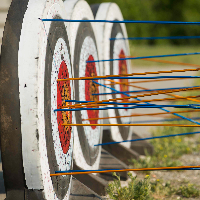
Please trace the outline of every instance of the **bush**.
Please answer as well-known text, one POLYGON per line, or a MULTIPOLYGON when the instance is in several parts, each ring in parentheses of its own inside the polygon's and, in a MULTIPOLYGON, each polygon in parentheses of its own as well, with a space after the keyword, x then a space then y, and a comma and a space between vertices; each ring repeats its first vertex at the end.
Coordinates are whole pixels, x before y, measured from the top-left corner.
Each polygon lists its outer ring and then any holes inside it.
POLYGON ((182 195, 180 196, 188 198, 193 197, 199 197, 200 195, 200 191, 198 187, 193 184, 188 183, 190 184, 182 186, 181 186, 177 189, 176 194, 178 195, 182 195))
POLYGON ((128 185, 128 187, 122 187, 120 181, 120 177, 115 173, 112 174, 117 178, 113 183, 109 183, 108 187, 107 188, 107 192, 110 198, 116 200, 150 200, 154 198, 150 197, 151 191, 150 177, 147 175, 144 180, 137 180, 137 177, 133 177, 131 173, 128 174, 131 180, 128 185))
POLYGON ((116 179, 114 182, 109 183, 108 187, 107 188, 107 192, 109 196, 110 199, 117 200, 143 200, 164 199, 167 197, 171 199, 176 199, 172 197, 176 197, 178 200, 177 195, 179 198, 182 197, 189 198, 194 197, 192 198, 198 197, 199 199, 200 193, 199 186, 193 184, 187 183, 189 184, 182 184, 179 186, 172 185, 169 181, 165 183, 161 180, 157 179, 158 180, 150 180, 150 176, 148 175, 147 174, 143 180, 138 180, 137 177, 133 177, 131 173, 128 174, 131 180, 130 181, 128 185, 129 186, 122 187, 120 181, 120 177, 115 174, 117 173, 113 173, 116 179))

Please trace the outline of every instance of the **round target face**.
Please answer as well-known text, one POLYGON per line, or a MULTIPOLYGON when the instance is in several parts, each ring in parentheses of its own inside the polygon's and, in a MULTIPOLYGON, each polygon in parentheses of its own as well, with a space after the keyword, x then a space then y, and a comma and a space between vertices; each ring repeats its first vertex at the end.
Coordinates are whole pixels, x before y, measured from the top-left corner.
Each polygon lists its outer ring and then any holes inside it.
MULTIPOLYGON (((110 58, 112 59, 116 59, 123 58, 128 54, 126 44, 123 40, 112 40, 110 44, 110 58)), ((110 74, 112 75, 121 74, 125 74, 130 73, 130 68, 128 65, 129 63, 125 60, 121 60, 114 62, 110 62, 110 74)), ((124 109, 115 110, 115 116, 122 116, 122 118, 118 118, 116 119, 118 124, 124 124, 130 122, 130 118, 124 117, 123 116, 131 115, 131 111, 130 109, 126 109, 126 105, 124 105, 124 109)), ((115 84, 111 86, 114 89, 121 92, 130 90, 129 89, 128 84, 128 79, 118 79, 114 80, 122 84, 115 84)), ((120 25, 118 24, 114 24, 113 27, 111 35, 112 38, 124 38, 123 33, 120 25)), ((127 140, 129 136, 131 127, 119 126, 118 128, 123 140, 127 140)), ((112 95, 112 98, 120 98, 127 97, 127 95, 123 94, 118 94, 116 95, 112 95)), ((122 102, 126 103, 129 101, 127 100, 122 100, 122 102)))
MULTIPOLYGON (((55 112, 54 109, 60 109, 64 106, 66 106, 69 104, 65 101, 73 99, 72 95, 73 91, 72 85, 69 80, 57 82, 58 79, 64 79, 72 77, 72 73, 69 54, 69 48, 68 39, 64 23, 59 22, 57 23, 52 23, 49 31, 45 65, 44 93, 44 100, 45 104, 44 106, 45 128, 46 141, 48 141, 47 148, 48 164, 49 162, 50 173, 54 173, 61 170, 64 171, 72 169, 73 130, 71 126, 64 126, 61 124, 65 123, 72 124, 72 112, 55 112)), ((68 190, 71 177, 69 176, 59 176, 57 177, 52 177, 52 181, 55 193, 61 199, 65 197, 68 190)))
MULTIPOLYGON (((101 47, 99 52, 100 56, 100 59, 104 60, 124 58, 125 56, 129 56, 129 43, 125 40, 110 40, 110 38, 120 38, 127 37, 126 26, 123 24, 101 23, 101 25, 96 23, 95 26, 96 26, 98 39, 101 47)), ((96 20, 114 20, 119 21, 123 20, 123 17, 119 7, 114 3, 103 3, 96 5, 96 4, 91 6, 94 15, 96 20)), ((122 124, 130 122, 130 117, 123 117, 124 115, 129 116, 132 112, 128 109, 126 109, 127 105, 124 105, 124 109, 119 109, 104 111, 104 117, 106 118, 103 123, 122 124), (117 116, 123 116, 120 118, 114 118, 117 116)), ((130 61, 121 60, 123 61, 105 62, 103 63, 104 75, 116 75, 121 74, 130 73, 130 61)), ((118 141, 131 139, 132 135, 130 127, 122 126, 117 127, 111 126, 111 136, 114 141, 118 141)), ((129 90, 128 84, 128 80, 124 79, 115 79, 114 81, 118 82, 111 86, 114 89, 121 92, 129 90)), ((116 95, 106 95, 104 99, 122 98, 126 96, 125 94, 118 94, 116 95)), ((115 91, 104 87, 105 93, 110 93, 115 91)), ((129 148, 131 144, 127 143, 121 144, 129 148)), ((111 82, 107 80, 105 83, 110 84, 111 82)), ((127 103, 127 100, 123 100, 122 103, 127 103)), ((108 129, 108 127, 104 129, 108 129)))
MULTIPOLYGON (((99 59, 99 44, 97 38, 97 34, 94 23, 80 22, 71 22, 68 27, 69 31, 70 47, 73 66, 73 75, 75 78, 84 77, 89 77, 102 75, 102 71, 101 63, 86 63, 87 61, 91 61, 99 59)), ((98 126, 83 126, 75 127, 74 136, 74 149, 73 156, 75 165, 82 169, 88 170, 92 170, 99 169, 100 158, 101 154, 101 147, 95 147, 94 145, 99 143, 102 139, 102 128, 98 126)), ((78 81, 74 80, 75 96, 75 100, 80 101, 93 101, 102 100, 102 97, 93 95, 95 93, 100 93, 102 90, 102 86, 97 85, 101 82, 99 80, 95 83, 90 80, 84 80, 78 81)), ((69 19, 76 20, 94 20, 93 14, 90 7, 86 1, 71 0, 69 1, 64 1, 64 5, 69 19)), ((75 124, 97 124, 102 122, 97 119, 102 117, 102 111, 98 110, 82 110, 78 111, 75 111, 75 124)))
MULTIPOLYGON (((1 117, 1 135, 2 161, 4 173, 5 186, 7 191, 18 191, 19 195, 26 194, 25 199, 44 199, 65 200, 69 199, 71 180, 71 176, 63 176, 51 178, 50 174, 56 171, 72 169, 74 128, 69 126, 65 127, 61 124, 66 123, 70 124, 74 123, 74 114, 71 112, 54 112, 54 110, 70 105, 66 100, 74 99, 73 82, 68 80, 60 82, 56 80, 60 79, 72 77, 72 69, 68 36, 66 30, 66 24, 63 22, 43 22, 37 18, 48 19, 66 18, 62 0, 24 0, 23 5, 17 1, 13 1, 9 11, 5 28, 2 48, 1 73, 1 98, 0 102, 1 106, 1 117), (5 127, 5 120, 7 123, 5 127)), ((17 196, 9 197, 15 199, 17 196)), ((18 195, 16 192, 12 194, 18 195)))
MULTIPOLYGON (((78 29, 74 55, 76 55, 75 59, 74 57, 75 75, 74 73, 75 78, 80 77, 91 77, 100 75, 100 71, 98 63, 85 63, 88 61, 92 61, 98 59, 97 49, 94 35, 92 27, 90 23, 81 23, 78 29)), ((80 144, 78 146, 84 158, 84 162, 89 166, 93 166, 96 161, 98 160, 100 152, 100 148, 93 146, 99 143, 101 139, 101 127, 97 126, 78 126, 77 129, 80 144)), ((99 93, 100 89, 99 85, 91 80, 83 80, 79 81, 75 81, 75 99, 81 101, 99 101, 99 96, 92 94, 99 93)), ((80 111, 77 111, 75 115, 77 124, 96 124, 100 123, 100 120, 92 118, 99 118, 101 115, 101 111, 97 110, 84 110, 80 111), (93 119, 89 120, 83 121, 83 119, 93 119)))

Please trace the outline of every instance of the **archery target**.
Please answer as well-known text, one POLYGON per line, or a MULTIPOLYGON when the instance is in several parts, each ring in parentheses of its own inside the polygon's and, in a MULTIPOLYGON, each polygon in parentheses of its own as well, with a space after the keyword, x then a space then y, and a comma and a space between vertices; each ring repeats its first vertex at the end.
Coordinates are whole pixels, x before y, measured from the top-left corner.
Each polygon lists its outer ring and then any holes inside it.
MULTIPOLYGON (((86 61, 90 61, 94 60, 99 59, 98 54, 98 44, 96 40, 96 33, 94 28, 94 24, 86 22, 82 22, 80 23, 70 23, 69 28, 70 42, 71 52, 75 78, 82 77, 86 77, 97 76, 101 75, 101 71, 99 63, 86 63, 86 61)), ((76 165, 84 169, 90 170, 91 169, 99 169, 101 147, 95 147, 94 145, 99 143, 102 139, 102 131, 101 127, 97 126, 91 126, 86 127, 81 126, 75 127, 74 146, 74 161, 76 165)), ((91 95, 94 93, 98 93, 102 91, 101 87, 96 84, 91 80, 82 80, 80 81, 74 81, 75 91, 75 100, 82 101, 97 101, 102 99, 98 96, 91 95)), ((81 20, 94 19, 92 12, 88 4, 84 1, 78 1, 68 1, 64 2, 66 10, 70 7, 74 7, 72 11, 68 11, 70 19, 77 20, 81 20)), ((80 111, 76 111, 75 114, 76 124, 97 124, 102 122, 99 120, 95 120, 83 121, 83 119, 98 118, 102 116, 102 112, 98 110, 84 110, 80 111)))
POLYGON ((73 82, 68 80, 60 82, 56 79, 71 78, 73 73, 71 62, 69 43, 65 22, 42 22, 37 18, 48 19, 66 18, 62 0, 32 0, 20 1, 13 1, 10 8, 4 33, 2 49, 1 78, 1 140, 1 147, 7 151, 2 151, 2 160, 4 171, 5 186, 7 190, 25 189, 41 191, 39 199, 69 199, 71 180, 71 176, 62 176, 50 178, 50 174, 56 171, 73 169, 73 148, 74 128, 61 126, 64 123, 74 123, 74 114, 71 112, 55 112, 53 111, 69 104, 64 100, 69 100, 74 99, 73 82), (8 145, 13 147, 7 152, 8 145), (10 119, 6 125, 4 119, 10 119), (14 185, 15 181, 18 184, 14 185), (16 169, 18 174, 16 175, 16 169))
MULTIPOLYGON (((96 27, 101 46, 100 47, 100 59, 105 60, 123 58, 126 56, 129 56, 129 43, 125 40, 110 40, 110 38, 122 38, 127 37, 127 33, 126 28, 124 24, 110 23, 103 23, 103 22, 99 24, 95 23, 96 27)), ((123 20, 122 14, 118 6, 114 3, 102 3, 102 4, 90 6, 93 8, 93 12, 96 20, 114 20, 119 21, 123 20)), ((127 73, 130 73, 130 61, 126 60, 121 61, 107 62, 103 62, 104 75, 115 75, 127 73)), ((131 139, 132 135, 131 127, 122 126, 116 127, 111 126, 111 136, 114 141, 119 141, 131 139)), ((120 109, 110 110, 104 112, 104 116, 112 117, 119 116, 131 115, 131 110, 126 108, 124 105, 124 109, 120 109)), ((128 84, 128 79, 121 80, 116 79, 113 80, 124 84, 117 84, 110 86, 114 89, 121 92, 130 90, 126 84, 128 84)), ((131 118, 126 117, 124 118, 110 118, 109 121, 112 124, 122 124, 130 122, 131 118)), ((118 94, 116 95, 105 95, 104 97, 105 99, 122 98, 126 96, 123 94, 118 94)), ((108 88, 103 89, 107 93, 116 92, 108 88)), ((129 143, 123 143, 121 144, 127 147, 131 147, 129 143)), ((105 81, 106 84, 110 84, 112 82, 105 81)), ((125 99, 122 103, 126 103, 125 99)))

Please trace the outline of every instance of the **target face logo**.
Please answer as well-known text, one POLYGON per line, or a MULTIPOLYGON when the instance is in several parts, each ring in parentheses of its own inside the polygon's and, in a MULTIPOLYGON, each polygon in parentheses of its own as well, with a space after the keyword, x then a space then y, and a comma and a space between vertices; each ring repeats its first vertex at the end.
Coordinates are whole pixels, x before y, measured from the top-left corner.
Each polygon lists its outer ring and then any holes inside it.
MULTIPOLYGON (((99 93, 98 85, 91 80, 86 80, 85 83, 85 95, 86 101, 99 101, 99 96, 95 95, 92 95, 96 93, 96 94, 99 93)), ((97 76, 97 73, 95 63, 87 63, 85 73, 85 77, 92 77, 97 76)), ((91 118, 99 118, 99 110, 87 110, 88 117, 91 118)), ((97 124, 98 122, 98 120, 90 120, 90 124, 97 124)), ((90 55, 87 61, 94 61, 94 59, 92 55, 90 55)), ((94 129, 97 127, 95 126, 91 126, 92 129, 94 129)), ((87 107, 90 108, 92 107, 87 107)), ((98 80, 97 81, 98 83, 98 80)))

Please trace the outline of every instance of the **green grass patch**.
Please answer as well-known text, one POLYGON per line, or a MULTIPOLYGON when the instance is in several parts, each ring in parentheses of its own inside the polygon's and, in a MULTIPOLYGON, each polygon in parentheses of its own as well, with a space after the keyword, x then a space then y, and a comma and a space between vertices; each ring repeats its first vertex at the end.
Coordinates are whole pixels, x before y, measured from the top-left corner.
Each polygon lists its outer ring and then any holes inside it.
POLYGON ((138 180, 136 176, 134 178, 131 173, 128 174, 130 178, 130 183, 129 181, 128 186, 122 187, 121 185, 120 178, 116 173, 112 173, 116 179, 111 184, 110 182, 107 188, 107 192, 109 196, 110 199, 119 200, 154 200, 159 199, 157 200, 163 199, 167 197, 169 198, 176 195, 177 196, 182 198, 183 197, 187 198, 194 197, 192 198, 198 197, 200 196, 200 192, 199 188, 200 187, 193 184, 187 183, 189 184, 181 184, 183 185, 177 187, 173 186, 170 182, 164 183, 163 180, 159 180, 159 179, 152 181, 150 180, 150 176, 148 175, 145 176, 144 180, 138 180))
POLYGON ((109 184, 107 188, 107 192, 110 198, 116 200, 149 200, 154 199, 150 196, 151 194, 151 188, 150 179, 148 175, 144 180, 138 180, 137 177, 133 177, 131 173, 128 174, 131 179, 131 180, 128 185, 129 186, 123 187, 121 186, 120 177, 115 174, 117 173, 113 173, 113 174, 117 179, 113 182, 109 184))
POLYGON ((175 194, 180 195, 180 196, 188 198, 193 197, 193 198, 198 197, 200 196, 200 191, 198 187, 193 184, 188 183, 188 185, 184 185, 179 187, 176 191, 175 194))

